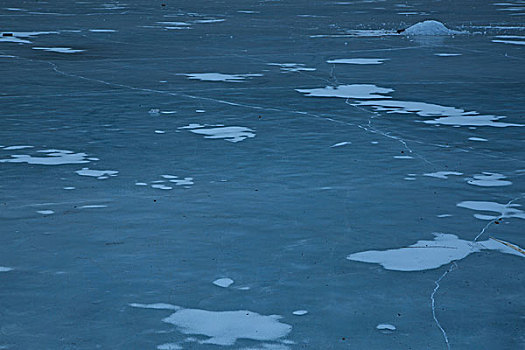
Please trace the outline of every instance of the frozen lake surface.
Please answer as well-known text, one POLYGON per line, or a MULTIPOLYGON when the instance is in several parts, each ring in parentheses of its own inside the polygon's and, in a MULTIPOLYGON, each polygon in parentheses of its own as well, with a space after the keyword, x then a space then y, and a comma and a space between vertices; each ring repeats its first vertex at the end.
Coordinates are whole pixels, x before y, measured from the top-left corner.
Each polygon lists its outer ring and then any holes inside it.
POLYGON ((451 0, 406 2, 389 0, 329 1, 240 0, 218 1, 4 1, 0 5, 0 349, 257 349, 261 350, 330 349, 520 349, 525 347, 525 2, 521 0, 464 2, 451 0))

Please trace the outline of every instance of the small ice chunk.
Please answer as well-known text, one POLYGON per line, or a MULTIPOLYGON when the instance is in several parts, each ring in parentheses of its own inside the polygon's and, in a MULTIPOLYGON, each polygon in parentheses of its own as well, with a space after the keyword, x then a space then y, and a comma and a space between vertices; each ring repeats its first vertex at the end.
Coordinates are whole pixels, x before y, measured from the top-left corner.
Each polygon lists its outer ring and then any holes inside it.
POLYGON ((224 288, 228 288, 230 285, 234 283, 234 282, 232 279, 228 278, 221 278, 214 281, 213 282, 214 285, 224 288))
POLYGON ((200 109, 195 110, 196 113, 204 113, 207 111, 200 109))
POLYGON ((178 176, 170 175, 161 175, 162 178, 169 179, 174 179, 178 178, 178 176))
POLYGON ((67 187, 62 188, 65 190, 72 190, 76 189, 76 188, 72 186, 69 186, 67 187))
POLYGON ((43 215, 49 215, 54 214, 54 211, 52 210, 41 210, 39 211, 36 212, 43 215))
POLYGON ((296 310, 291 313, 294 315, 300 316, 308 314, 308 311, 306 310, 296 310))
POLYGON ((140 186, 146 186, 149 184, 142 182, 136 182, 135 185, 140 186))
POLYGON ((392 331, 396 330, 396 327, 394 325, 388 324, 378 324, 376 327, 376 329, 381 330, 385 330, 392 331))
POLYGON ((157 134, 165 134, 165 131, 161 130, 155 130, 154 132, 157 134))

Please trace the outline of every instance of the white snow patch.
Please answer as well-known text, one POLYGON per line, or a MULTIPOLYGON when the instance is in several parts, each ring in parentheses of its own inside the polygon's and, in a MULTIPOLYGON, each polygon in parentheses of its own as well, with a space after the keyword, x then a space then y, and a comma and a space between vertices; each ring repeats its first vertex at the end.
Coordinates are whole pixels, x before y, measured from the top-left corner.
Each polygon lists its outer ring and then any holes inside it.
POLYGON ((309 71, 313 71, 317 70, 315 68, 311 68, 305 67, 305 65, 304 64, 294 63, 268 63, 268 65, 280 67, 282 72, 292 72, 309 71))
POLYGON ((207 336, 209 339, 202 341, 203 344, 212 344, 226 346, 234 345, 238 339, 247 339, 261 341, 274 341, 287 335, 293 329, 290 325, 278 322, 281 316, 275 315, 262 315, 248 310, 230 311, 212 311, 197 309, 184 309, 182 308, 163 320, 165 322, 175 325, 182 334, 193 334, 207 336))
POLYGON ((186 177, 183 179, 174 179, 168 181, 178 186, 189 186, 194 184, 193 179, 192 177, 186 177))
POLYGON ((43 165, 55 165, 74 164, 89 163, 89 160, 86 159, 87 154, 83 153, 73 153, 72 151, 64 150, 42 150, 37 152, 46 153, 46 157, 34 157, 27 155, 11 155, 12 159, 0 159, 0 163, 10 162, 11 163, 23 163, 43 165))
POLYGON ((352 59, 337 59, 325 61, 328 63, 333 64, 346 64, 365 65, 374 65, 383 64, 384 62, 385 61, 390 59, 376 58, 354 58, 352 59))
POLYGON ((203 128, 204 125, 196 124, 192 124, 178 129, 190 129, 191 132, 202 135, 206 138, 215 139, 224 139, 230 142, 239 142, 244 140, 247 138, 252 138, 256 136, 253 130, 245 127, 235 126, 228 126, 208 128, 203 128))
POLYGON ((487 142, 488 140, 483 138, 477 137, 469 137, 468 140, 482 142, 487 142))
POLYGON ((157 347, 158 350, 179 350, 183 349, 183 347, 175 343, 167 343, 159 345, 157 347))
POLYGON ((174 188, 172 187, 160 184, 154 184, 150 186, 152 187, 152 188, 164 190, 171 190, 174 188))
POLYGON ((453 57, 460 56, 463 54, 455 53, 437 53, 434 55, 441 57, 453 57))
POLYGON ((84 50, 78 49, 74 49, 67 47, 34 47, 31 49, 37 50, 41 50, 49 52, 61 53, 70 54, 82 52, 86 51, 84 50))
POLYGON ((449 175, 454 175, 459 176, 464 174, 460 172, 450 171, 437 171, 439 172, 428 173, 424 173, 423 176, 433 177, 436 178, 443 179, 447 179, 449 175))
POLYGON ((347 145, 351 144, 353 142, 347 141, 343 142, 341 142, 334 144, 331 146, 330 146, 331 148, 344 146, 347 145))
MULTIPOLYGON (((486 249, 491 250, 496 249, 491 241, 474 242, 459 239, 456 235, 451 234, 435 233, 435 237, 433 241, 425 240, 421 240, 414 244, 407 247, 380 251, 375 250, 356 253, 347 256, 348 260, 371 263, 376 263, 382 265, 386 270, 407 271, 419 271, 433 269, 437 268, 448 263, 466 258, 470 254, 479 252, 486 249)), ((497 250, 507 254, 520 255, 520 253, 508 247, 502 245, 505 249, 498 247, 497 250)))
POLYGON ((0 266, 0 272, 8 272, 14 270, 13 268, 9 267, 0 266))
POLYGON ((195 80, 207 81, 216 82, 241 82, 247 78, 251 77, 264 76, 261 74, 233 74, 211 73, 190 73, 186 74, 182 74, 188 77, 188 79, 195 80))
POLYGON ((8 146, 2 149, 5 150, 19 150, 23 149, 34 148, 34 146, 24 145, 18 145, 14 146, 8 146))
POLYGON ((43 215, 49 215, 54 214, 54 211, 52 210, 41 210, 39 211, 36 212, 43 215))
POLYGON ((83 176, 87 176, 101 178, 107 178, 107 176, 117 176, 118 172, 119 171, 109 170, 94 170, 87 168, 83 168, 74 172, 78 174, 78 175, 83 176))
POLYGON ((482 201, 464 201, 457 204, 458 207, 479 211, 485 211, 499 213, 499 215, 495 216, 486 215, 480 214, 474 214, 475 217, 482 220, 493 220, 499 218, 516 218, 525 219, 525 212, 516 208, 521 206, 518 204, 501 204, 496 202, 482 201))
POLYGON ((129 304, 131 307, 140 308, 150 309, 165 310, 174 310, 176 311, 181 309, 180 307, 175 305, 164 303, 143 304, 139 303, 133 303, 129 304))
POLYGON ((302 93, 306 96, 319 97, 333 97, 344 98, 367 99, 383 99, 391 97, 380 95, 392 92, 395 90, 388 88, 384 88, 371 84, 353 84, 351 85, 327 86, 323 88, 305 89, 295 89, 300 93, 302 93))
POLYGON ((467 183, 473 185, 484 187, 491 187, 508 186, 512 184, 512 182, 504 179, 507 177, 498 173, 484 172, 481 174, 474 175, 472 179, 467 179, 467 183))
POLYGON ((221 278, 214 281, 213 280, 213 284, 219 287, 226 288, 227 288, 235 282, 232 279, 228 278, 221 278))

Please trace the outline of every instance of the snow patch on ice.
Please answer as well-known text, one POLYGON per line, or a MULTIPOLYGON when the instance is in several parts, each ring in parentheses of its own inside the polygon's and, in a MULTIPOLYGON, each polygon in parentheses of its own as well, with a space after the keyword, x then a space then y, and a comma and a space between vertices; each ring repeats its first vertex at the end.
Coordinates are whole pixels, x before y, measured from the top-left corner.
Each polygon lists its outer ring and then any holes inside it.
POLYGON ((204 135, 205 138, 214 139, 223 139, 227 141, 236 143, 244 140, 247 138, 252 138, 256 136, 254 130, 245 127, 237 126, 223 126, 219 127, 205 128, 204 125, 196 124, 192 124, 178 129, 188 129, 195 134, 204 135))
POLYGON ((482 142, 487 142, 488 140, 483 138, 477 137, 469 137, 468 140, 482 142))
POLYGON ((365 65, 376 65, 381 64, 390 59, 376 58, 354 58, 352 59, 340 59, 328 60, 325 62, 332 64, 346 64, 365 65))
POLYGON ((188 79, 215 82, 241 82, 250 77, 254 77, 263 76, 262 74, 233 74, 211 73, 189 73, 185 74, 181 74, 188 77, 188 79))
POLYGON ((298 316, 302 316, 308 314, 308 311, 306 310, 296 310, 292 312, 292 314, 298 316))
POLYGON ((376 327, 376 329, 381 330, 385 330, 392 331, 396 330, 396 327, 394 325, 388 324, 378 324, 376 327))
POLYGON ((54 214, 54 211, 52 210, 41 210, 39 211, 36 212, 43 215, 49 215, 54 214))
POLYGON ((391 97, 381 95, 395 91, 392 89, 379 87, 372 84, 352 84, 350 85, 328 86, 323 88, 305 89, 296 89, 297 92, 305 94, 305 96, 320 97, 354 98, 357 99, 383 99, 391 97))
POLYGON ((464 32, 449 29, 442 23, 438 21, 432 20, 427 20, 415 24, 402 31, 402 34, 410 36, 439 36, 461 34, 463 34, 467 32, 464 32))
POLYGON ((282 71, 286 73, 291 72, 309 71, 313 71, 317 70, 315 68, 311 68, 305 67, 305 65, 304 64, 294 63, 268 63, 268 65, 281 67, 281 71, 282 71))
POLYGON ((503 204, 495 202, 483 201, 464 201, 457 204, 458 207, 479 211, 491 212, 500 213, 497 216, 480 214, 474 214, 475 217, 482 220, 493 220, 499 218, 516 218, 525 219, 525 212, 516 208, 521 206, 518 204, 503 204))
POLYGON ((0 272, 8 272, 14 270, 13 268, 9 267, 0 266, 0 272))
POLYGON ((437 171, 439 172, 428 173, 424 173, 423 176, 433 177, 441 179, 447 179, 449 175, 454 175, 459 176, 464 174, 460 172, 450 171, 437 171))
POLYGON ((34 47, 31 49, 37 50, 41 50, 49 52, 61 53, 70 54, 82 52, 86 51, 84 50, 78 49, 74 49, 67 47, 34 47))
POLYGON ((454 261, 460 260, 465 258, 470 254, 479 252, 483 250, 497 250, 507 254, 520 255, 520 253, 510 248, 505 246, 494 248, 496 246, 490 241, 474 242, 459 239, 456 235, 451 234, 435 233, 435 240, 421 240, 412 245, 402 248, 379 251, 368 251, 351 254, 347 256, 347 260, 379 264, 388 270, 405 271, 418 271, 434 269, 454 261))
POLYGON ((113 177, 118 175, 118 171, 112 170, 95 170, 87 168, 83 168, 74 172, 78 174, 78 175, 83 176, 96 177, 99 179, 104 179, 109 176, 113 177))
POLYGON ((507 177, 498 173, 484 172, 481 174, 474 175, 472 179, 467 179, 467 183, 473 185, 484 187, 491 187, 508 186, 512 184, 512 182, 504 179, 507 177))
POLYGON ((23 163, 43 165, 55 165, 74 164, 89 163, 89 160, 86 160, 87 154, 83 153, 75 153, 71 151, 65 150, 56 150, 52 149, 50 150, 42 150, 37 152, 43 153, 47 153, 45 157, 35 157, 28 155, 11 155, 12 159, 0 159, 0 163, 23 163))

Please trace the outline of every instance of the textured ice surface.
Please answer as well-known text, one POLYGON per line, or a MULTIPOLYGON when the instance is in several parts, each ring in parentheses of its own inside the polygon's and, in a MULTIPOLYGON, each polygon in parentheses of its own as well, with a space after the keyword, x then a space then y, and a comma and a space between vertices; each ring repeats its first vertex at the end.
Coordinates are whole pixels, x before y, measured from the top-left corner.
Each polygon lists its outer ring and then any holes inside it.
POLYGON ((348 260, 371 263, 376 263, 382 265, 386 270, 407 271, 418 271, 434 269, 449 263, 453 261, 457 261, 465 258, 470 254, 479 252, 483 250, 497 250, 503 253, 525 257, 524 255, 504 245, 499 246, 495 244, 490 240, 479 242, 475 242, 459 239, 456 235, 448 234, 436 233, 433 241, 421 240, 410 246, 403 248, 380 251, 368 251, 356 253, 347 256, 348 260))

